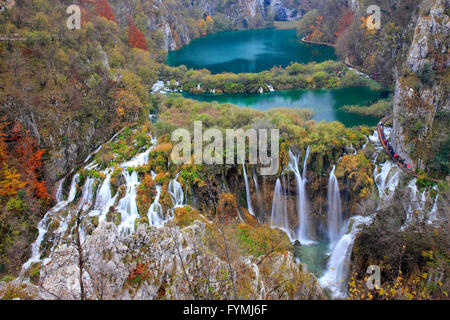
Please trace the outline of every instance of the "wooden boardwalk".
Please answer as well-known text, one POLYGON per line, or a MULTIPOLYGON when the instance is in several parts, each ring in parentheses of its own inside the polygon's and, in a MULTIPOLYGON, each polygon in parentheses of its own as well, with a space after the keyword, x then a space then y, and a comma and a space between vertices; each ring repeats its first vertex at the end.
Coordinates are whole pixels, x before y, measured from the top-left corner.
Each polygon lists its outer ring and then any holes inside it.
POLYGON ((382 137, 382 131, 380 125, 382 123, 384 124, 393 116, 389 115, 383 118, 379 121, 377 125, 377 129, 379 140, 382 145, 384 150, 389 156, 394 163, 396 163, 399 168, 404 172, 417 178, 424 179, 432 181, 439 184, 439 180, 428 177, 420 176, 412 170, 405 168, 398 160, 398 159, 393 156, 389 151, 387 146, 383 140, 382 137))

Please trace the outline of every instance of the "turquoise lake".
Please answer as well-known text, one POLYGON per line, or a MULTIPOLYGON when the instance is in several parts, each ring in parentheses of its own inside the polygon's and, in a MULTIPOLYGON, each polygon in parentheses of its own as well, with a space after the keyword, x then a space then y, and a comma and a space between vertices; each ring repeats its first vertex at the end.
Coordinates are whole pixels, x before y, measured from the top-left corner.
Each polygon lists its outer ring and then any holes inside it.
POLYGON ((224 72, 242 73, 247 72, 254 73, 270 69, 274 66, 286 67, 292 62, 306 63, 311 62, 322 62, 328 60, 335 60, 334 48, 307 44, 298 41, 295 29, 282 30, 276 29, 262 29, 258 30, 252 30, 225 32, 209 35, 195 40, 178 50, 170 52, 166 64, 173 66, 185 65, 189 68, 198 69, 206 68, 214 74, 224 72))
MULTIPOLYGON (((298 41, 295 29, 282 30, 276 29, 255 30, 225 32, 206 36, 193 41, 179 50, 169 53, 167 63, 172 66, 185 65, 189 68, 199 69, 204 68, 209 69, 212 73, 229 72, 237 73, 246 72, 258 72, 270 69, 275 66, 286 66, 293 62, 305 63, 312 62, 320 62, 328 60, 337 60, 333 48, 325 46, 305 44, 298 41)), ((314 113, 313 120, 322 121, 339 121, 350 127, 360 125, 374 126, 379 119, 372 117, 347 113, 339 109, 345 105, 363 105, 387 97, 387 92, 372 90, 366 87, 350 87, 335 89, 315 89, 280 91, 263 93, 239 94, 213 94, 209 93, 197 94, 183 93, 184 97, 203 101, 225 103, 230 103, 243 107, 250 107, 262 111, 280 107, 312 109, 314 113)))
POLYGON ((263 111, 279 107, 288 107, 295 108, 312 109, 314 112, 313 120, 320 121, 339 121, 349 127, 355 126, 363 124, 371 126, 375 125, 379 119, 373 117, 347 113, 339 109, 344 105, 360 105, 386 97, 386 92, 372 90, 366 87, 349 87, 351 88, 328 89, 315 89, 301 90, 279 91, 265 93, 261 94, 257 93, 247 94, 213 94, 209 93, 201 94, 182 93, 184 97, 201 101, 225 103, 231 103, 243 107, 249 107, 263 111))

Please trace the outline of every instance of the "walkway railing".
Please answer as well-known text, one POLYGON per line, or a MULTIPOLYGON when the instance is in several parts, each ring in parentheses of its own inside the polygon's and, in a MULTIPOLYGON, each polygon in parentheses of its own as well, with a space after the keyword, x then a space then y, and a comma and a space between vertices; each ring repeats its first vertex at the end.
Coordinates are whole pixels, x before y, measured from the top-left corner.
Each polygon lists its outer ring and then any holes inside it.
POLYGON ((400 163, 399 159, 393 156, 389 150, 388 147, 382 137, 383 132, 380 125, 382 123, 384 124, 393 116, 389 115, 383 118, 379 121, 377 125, 377 129, 379 140, 383 147, 385 152, 389 155, 392 161, 397 164, 398 167, 404 172, 417 178, 429 180, 434 182, 439 183, 439 180, 428 177, 421 176, 416 173, 412 170, 406 168, 400 163))

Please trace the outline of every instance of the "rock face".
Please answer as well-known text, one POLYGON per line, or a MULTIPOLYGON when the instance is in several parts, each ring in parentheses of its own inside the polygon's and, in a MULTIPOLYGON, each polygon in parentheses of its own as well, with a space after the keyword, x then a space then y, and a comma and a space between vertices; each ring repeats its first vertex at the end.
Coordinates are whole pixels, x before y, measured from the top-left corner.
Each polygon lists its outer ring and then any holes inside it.
POLYGON ((276 21, 293 21, 299 19, 301 16, 301 11, 296 8, 292 8, 287 2, 289 1, 281 0, 268 0, 264 1, 266 5, 268 5, 273 16, 276 21))
POLYGON ((434 0, 428 12, 426 12, 418 19, 412 43, 407 58, 407 73, 397 79, 394 100, 394 122, 392 140, 394 147, 402 157, 413 163, 419 168, 424 169, 427 161, 433 156, 430 152, 430 147, 433 143, 433 136, 439 125, 436 115, 441 112, 450 112, 450 106, 445 75, 442 71, 450 65, 450 60, 448 54, 448 39, 450 27, 450 20, 445 10, 448 5, 448 1, 442 0, 434 0))
MULTIPOLYGON (((83 284, 86 299, 192 299, 193 286, 199 297, 208 299, 223 298, 232 299, 236 290, 240 296, 245 293, 245 299, 265 299, 269 293, 273 291, 276 284, 292 278, 293 284, 297 286, 293 297, 284 292, 277 299, 319 299, 323 297, 322 291, 315 277, 303 270, 303 266, 294 262, 292 254, 275 254, 258 265, 253 257, 241 256, 234 260, 232 271, 237 284, 246 290, 233 289, 231 279, 224 275, 230 270, 228 263, 206 248, 204 239, 207 228, 205 222, 196 221, 191 225, 181 229, 175 226, 160 228, 155 228, 141 225, 135 234, 128 236, 119 236, 117 227, 113 224, 105 221, 88 237, 82 246, 84 261, 83 284), (140 266, 144 271, 139 273, 140 266)), ((81 297, 79 251, 75 245, 61 245, 50 260, 42 265, 39 282, 41 289, 28 284, 27 293, 35 298, 79 299, 81 297)), ((22 285, 18 282, 14 285, 22 285)))
MULTIPOLYGON (((145 14, 147 21, 147 29, 154 32, 161 30, 164 38, 164 47, 166 51, 174 50, 188 43, 194 38, 198 36, 193 31, 189 21, 195 16, 204 17, 210 16, 214 19, 218 16, 222 19, 229 20, 231 29, 245 29, 263 27, 265 20, 270 21, 274 20, 279 21, 291 21, 296 20, 301 17, 301 6, 289 0, 243 0, 231 1, 224 4, 223 1, 211 0, 199 0, 191 1, 186 5, 178 3, 169 3, 159 0, 157 1, 150 1, 151 4, 145 14)), ((127 19, 128 15, 136 11, 134 4, 123 0, 111 0, 115 13, 119 23, 123 26, 127 24, 127 19)))

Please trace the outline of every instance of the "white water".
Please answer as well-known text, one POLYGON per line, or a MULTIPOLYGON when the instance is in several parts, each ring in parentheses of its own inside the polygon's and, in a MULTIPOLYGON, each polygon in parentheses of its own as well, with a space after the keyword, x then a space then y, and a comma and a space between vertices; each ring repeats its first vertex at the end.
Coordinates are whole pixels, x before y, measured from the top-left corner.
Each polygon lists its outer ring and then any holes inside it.
POLYGON ((95 208, 101 214, 99 218, 99 222, 106 220, 106 216, 110 209, 114 204, 118 196, 117 192, 113 198, 111 195, 111 174, 108 172, 106 177, 102 185, 97 194, 95 208))
POLYGON ((307 163, 310 153, 310 148, 308 145, 306 152, 304 161, 303 166, 303 173, 302 171, 303 182, 306 183, 307 179, 307 163))
POLYGON ((121 213, 121 222, 119 226, 119 232, 132 233, 135 231, 135 222, 140 216, 137 208, 136 199, 137 195, 136 192, 136 188, 139 183, 138 177, 136 172, 132 172, 131 174, 125 170, 123 173, 123 175, 126 181, 126 191, 125 195, 119 202, 117 207, 117 211, 121 213))
POLYGON ((82 194, 79 207, 82 211, 86 211, 87 210, 92 206, 93 196, 93 191, 92 189, 94 181, 95 181, 94 178, 88 177, 83 187, 82 194))
POLYGON ((149 222, 150 226, 160 227, 164 225, 163 209, 160 203, 159 202, 161 194, 162 187, 158 185, 156 185, 156 189, 157 193, 154 201, 149 208, 147 215, 149 222))
MULTIPOLYGON (((424 211, 426 203, 430 190, 426 187, 420 194, 416 183, 418 179, 414 178, 409 183, 407 187, 410 191, 408 205, 406 212, 407 216, 406 215, 406 220, 402 227, 401 226, 401 231, 405 230, 412 222, 416 219, 420 221, 424 220, 424 211)), ((433 209, 429 212, 432 213, 433 209)))
POLYGON ((306 153, 303 170, 303 179, 300 174, 298 166, 298 156, 296 157, 289 149, 289 162, 287 168, 287 170, 291 171, 295 174, 297 189, 296 191, 297 197, 298 226, 296 232, 296 239, 303 245, 310 245, 314 243, 309 237, 309 230, 310 226, 308 214, 308 206, 305 187, 303 186, 306 181, 306 165, 309 154, 309 147, 306 153))
POLYGON ((374 216, 367 217, 355 216, 350 219, 349 223, 352 226, 350 231, 344 234, 335 245, 332 251, 327 265, 327 269, 323 276, 318 280, 322 287, 326 287, 330 289, 334 298, 344 298, 347 293, 347 279, 351 255, 354 241, 359 231, 363 225, 369 225, 373 220, 374 216))
POLYGON ((169 182, 168 190, 173 202, 173 208, 179 208, 184 207, 184 193, 181 184, 177 181, 178 175, 174 179, 169 182))
MULTIPOLYGON (((436 193, 435 200, 434 198, 433 206, 429 214, 427 222, 429 224, 431 224, 439 220, 437 215, 438 213, 438 201, 439 193, 436 193)), ((433 188, 436 192, 438 191, 437 186, 434 186, 433 188)))
POLYGON ((342 212, 340 194, 339 186, 338 181, 334 173, 335 171, 335 167, 334 165, 329 177, 328 194, 328 235, 331 246, 340 238, 342 230, 342 212))
POLYGON ((285 232, 289 237, 292 243, 294 241, 289 227, 287 211, 286 202, 286 198, 284 190, 282 187, 280 179, 277 179, 274 191, 272 207, 271 220, 271 228, 277 228, 285 232))
POLYGON ((398 185, 400 176, 400 172, 397 167, 392 161, 388 160, 383 164, 381 164, 381 170, 378 174, 378 168, 376 165, 374 174, 375 178, 374 179, 376 185, 378 189, 380 201, 385 201, 391 199, 398 185))
POLYGON ((253 166, 253 179, 255 187, 256 194, 256 198, 258 202, 258 207, 259 211, 258 216, 258 221, 262 221, 260 219, 261 215, 265 212, 264 207, 264 203, 260 189, 256 172, 255 166, 253 166))
MULTIPOLYGON (((117 203, 116 209, 121 215, 121 221, 117 228, 123 233, 130 233, 135 232, 136 221, 140 218, 136 202, 137 194, 137 188, 140 184, 137 171, 129 169, 147 164, 150 151, 155 147, 157 140, 152 136, 152 146, 129 161, 120 164, 125 182, 125 195, 117 202, 119 191, 113 198, 111 194, 111 174, 115 168, 108 168, 103 171, 105 178, 95 195, 93 189, 97 178, 87 177, 82 189, 81 195, 75 209, 84 211, 87 217, 99 216, 99 222, 106 220, 106 216, 110 209, 117 203)), ((54 232, 56 241, 51 242, 51 252, 59 244, 59 240, 65 237, 70 237, 71 230, 67 230, 69 223, 73 216, 70 212, 77 192, 77 185, 79 181, 79 174, 74 174, 67 201, 63 201, 62 189, 63 181, 58 184, 58 189, 56 193, 57 204, 43 218, 38 224, 39 234, 32 246, 32 256, 23 266, 23 271, 27 270, 32 263, 42 261, 40 249, 49 225, 54 221, 59 221, 59 227, 54 232), (65 217, 61 212, 62 208, 69 212, 65 217)), ((156 186, 157 195, 148 212, 149 224, 156 227, 161 226, 174 214, 174 208, 183 207, 185 203, 185 196, 181 185, 177 180, 178 176, 169 183, 168 190, 174 206, 169 208, 165 220, 163 209, 160 203, 162 187, 156 186)), ((85 169, 92 169, 99 166, 95 162, 86 164, 85 169)), ((80 228, 80 236, 85 237, 85 231, 80 228)), ((91 224, 90 220, 85 220, 84 224, 91 224)), ((152 172, 153 179, 157 176, 152 172)), ((49 261, 49 256, 44 262, 49 261)))
POLYGON ((76 174, 72 179, 72 181, 67 201, 64 201, 62 197, 62 187, 64 182, 64 178, 59 185, 56 194, 60 196, 56 196, 57 204, 52 209, 45 214, 43 218, 38 224, 38 237, 32 245, 32 251, 30 259, 22 266, 22 273, 26 270, 33 264, 41 261, 41 256, 40 247, 44 238, 44 237, 48 230, 47 225, 49 217, 65 206, 73 201, 75 197, 76 193, 76 187, 79 178, 79 174, 76 174))
POLYGON ((246 194, 247 203, 248 207, 248 211, 251 215, 255 216, 251 202, 251 196, 250 192, 248 179, 246 171, 245 164, 243 164, 243 170, 245 182, 246 194))

